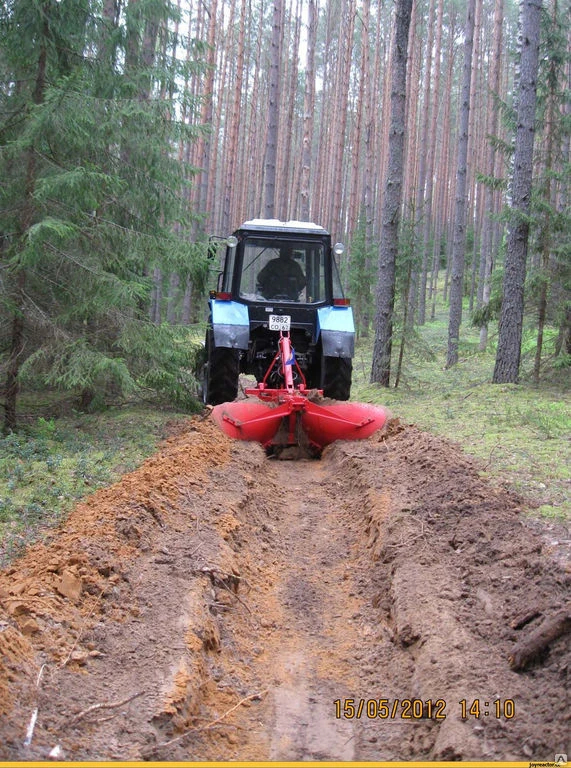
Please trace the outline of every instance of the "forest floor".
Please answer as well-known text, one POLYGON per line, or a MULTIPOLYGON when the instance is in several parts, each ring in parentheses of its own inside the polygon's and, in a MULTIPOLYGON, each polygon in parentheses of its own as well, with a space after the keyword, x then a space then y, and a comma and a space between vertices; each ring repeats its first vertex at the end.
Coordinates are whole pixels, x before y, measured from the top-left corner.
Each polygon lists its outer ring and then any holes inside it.
POLYGON ((392 419, 386 432, 361 442, 340 442, 327 448, 320 460, 277 461, 267 458, 259 445, 231 441, 202 415, 174 424, 171 435, 143 465, 78 503, 65 522, 0 572, 0 760, 46 760, 52 751, 63 760, 484 760, 552 761, 557 753, 569 753, 569 633, 554 638, 517 670, 518 663, 544 627, 568 609, 571 568, 568 524, 560 520, 528 521, 523 498, 482 477, 481 466, 452 442, 392 419))

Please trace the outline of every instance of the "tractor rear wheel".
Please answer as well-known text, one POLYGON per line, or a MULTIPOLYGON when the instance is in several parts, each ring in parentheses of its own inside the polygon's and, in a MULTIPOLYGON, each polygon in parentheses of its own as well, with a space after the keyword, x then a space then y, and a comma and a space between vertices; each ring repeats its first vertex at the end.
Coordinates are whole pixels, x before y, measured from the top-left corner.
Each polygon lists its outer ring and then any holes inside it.
POLYGON ((351 358, 323 356, 321 370, 321 386, 325 397, 343 401, 349 399, 351 386, 352 372, 352 362, 351 358))
POLYGON ((216 405, 225 402, 233 401, 237 397, 239 376, 239 350, 223 347, 214 347, 212 334, 208 335, 207 342, 207 360, 204 366, 202 389, 203 400, 205 404, 216 405))

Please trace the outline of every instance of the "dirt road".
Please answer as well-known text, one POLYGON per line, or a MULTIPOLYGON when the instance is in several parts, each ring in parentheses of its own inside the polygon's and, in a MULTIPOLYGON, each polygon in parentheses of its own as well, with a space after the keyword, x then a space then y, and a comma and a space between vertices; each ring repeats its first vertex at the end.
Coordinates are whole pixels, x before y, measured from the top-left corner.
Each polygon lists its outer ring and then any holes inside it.
POLYGON ((278 461, 267 459, 259 445, 230 442, 207 420, 186 421, 154 457, 113 487, 98 492, 77 507, 64 527, 0 575, 0 759, 46 759, 54 747, 62 760, 553 760, 556 753, 569 752, 569 633, 553 638, 520 670, 512 669, 515 650, 529 648, 538 629, 568 606, 571 575, 563 547, 525 524, 519 500, 481 480, 476 467, 452 444, 392 421, 387 435, 329 447, 320 461, 278 461))

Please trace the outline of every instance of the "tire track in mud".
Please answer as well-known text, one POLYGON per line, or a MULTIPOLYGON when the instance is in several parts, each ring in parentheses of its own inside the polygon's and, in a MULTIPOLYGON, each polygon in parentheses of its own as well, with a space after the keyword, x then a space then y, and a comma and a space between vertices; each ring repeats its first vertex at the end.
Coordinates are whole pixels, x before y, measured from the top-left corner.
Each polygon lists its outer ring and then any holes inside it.
POLYGON ((206 421, 190 421, 155 457, 117 485, 81 504, 49 544, 39 545, 0 576, 0 686, 2 709, 0 758, 43 759, 58 744, 65 759, 256 760, 548 760, 567 749, 569 637, 560 637, 530 668, 516 675, 506 660, 515 642, 568 602, 570 573, 553 560, 548 546, 520 520, 520 500, 488 485, 455 446, 413 428, 391 424, 390 435, 331 446, 320 461, 271 461, 257 445, 231 442, 206 421), (406 717, 401 704, 390 718, 377 717, 380 698, 393 702, 409 698, 446 701, 446 718, 406 717), (515 718, 460 717, 459 701, 514 700, 515 718), (32 708, 40 712, 31 746, 22 746, 32 708), (364 701, 359 718, 342 716, 346 700, 364 701), (89 709, 101 704, 115 704, 137 694, 134 700, 108 709, 89 709))
POLYGON ((355 682, 349 658, 341 662, 340 655, 343 650, 349 655, 360 640, 352 619, 358 602, 346 577, 347 542, 339 539, 339 507, 331 504, 331 497, 340 483, 331 481, 321 464, 314 462, 277 462, 271 467, 274 485, 281 492, 272 499, 276 510, 276 548, 281 554, 279 572, 271 599, 257 607, 262 615, 273 616, 264 656, 267 667, 265 674, 272 682, 268 697, 269 719, 268 757, 272 760, 351 760, 356 757, 352 723, 335 718, 334 700, 348 697, 355 682))

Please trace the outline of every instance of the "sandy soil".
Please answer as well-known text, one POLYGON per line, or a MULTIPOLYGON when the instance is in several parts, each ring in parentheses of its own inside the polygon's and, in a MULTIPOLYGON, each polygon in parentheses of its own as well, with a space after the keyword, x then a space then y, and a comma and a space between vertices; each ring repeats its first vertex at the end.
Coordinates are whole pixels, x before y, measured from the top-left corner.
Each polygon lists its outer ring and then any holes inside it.
POLYGON ((331 445, 320 460, 281 461, 268 459, 259 445, 229 441, 207 418, 181 423, 158 453, 136 471, 79 504, 66 523, 0 575, 0 759, 44 761, 55 748, 61 760, 553 760, 556 753, 570 752, 569 675, 571 656, 568 632, 553 640, 519 672, 511 667, 514 649, 530 640, 538 627, 569 605, 569 558, 555 531, 526 524, 521 500, 483 481, 475 464, 450 443, 392 420, 387 433, 364 441, 331 445))

